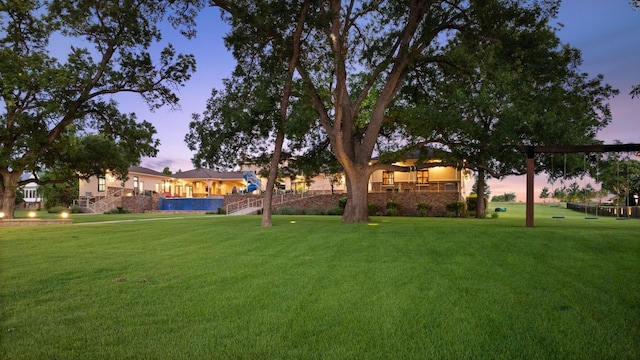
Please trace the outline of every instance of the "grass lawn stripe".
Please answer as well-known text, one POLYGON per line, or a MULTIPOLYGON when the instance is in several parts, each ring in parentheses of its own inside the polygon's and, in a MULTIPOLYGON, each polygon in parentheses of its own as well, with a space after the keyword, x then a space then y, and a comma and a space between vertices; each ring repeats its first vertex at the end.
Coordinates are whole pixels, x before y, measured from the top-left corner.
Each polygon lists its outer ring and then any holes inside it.
POLYGON ((554 358, 561 359, 600 358, 633 359, 640 357, 640 265, 639 222, 591 221, 566 217, 561 224, 537 209, 536 229, 524 229, 523 210, 511 205, 497 220, 426 218, 373 218, 380 225, 342 224, 338 217, 274 216, 274 228, 261 228, 259 217, 192 217, 167 221, 1 229, 0 242, 0 359, 71 358, 145 358, 192 359, 196 358, 363 359, 413 358, 470 359, 554 358))

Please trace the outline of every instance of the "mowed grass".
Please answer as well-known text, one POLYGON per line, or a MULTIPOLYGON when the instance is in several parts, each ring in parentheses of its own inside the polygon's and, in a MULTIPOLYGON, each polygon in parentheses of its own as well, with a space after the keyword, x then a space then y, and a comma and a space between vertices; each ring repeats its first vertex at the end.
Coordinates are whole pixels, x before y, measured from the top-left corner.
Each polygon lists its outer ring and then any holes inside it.
POLYGON ((524 228, 524 204, 499 204, 508 208, 497 220, 383 217, 372 219, 372 224, 343 224, 337 216, 275 216, 273 228, 261 228, 259 216, 198 216, 135 222, 0 228, 0 359, 474 359, 640 359, 640 220, 618 221, 609 217, 586 221, 583 214, 546 206, 536 207, 536 228, 524 228), (550 215, 562 212, 566 219, 552 219, 550 215))

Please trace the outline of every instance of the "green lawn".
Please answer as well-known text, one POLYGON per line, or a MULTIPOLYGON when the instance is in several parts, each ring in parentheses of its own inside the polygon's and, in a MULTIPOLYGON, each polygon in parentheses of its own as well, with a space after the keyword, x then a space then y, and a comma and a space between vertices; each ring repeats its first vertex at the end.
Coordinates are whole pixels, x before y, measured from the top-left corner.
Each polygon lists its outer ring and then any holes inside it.
MULTIPOLYGON (((618 221, 612 218, 585 220, 583 214, 549 206, 536 206, 536 228, 524 227, 524 204, 498 204, 508 209, 495 220, 381 217, 372 219, 372 224, 343 224, 337 216, 277 216, 273 228, 261 228, 259 216, 186 216, 163 219, 149 214, 139 217, 150 221, 0 228, 0 359, 482 359, 640 359, 640 220, 618 221), (554 214, 565 214, 565 219, 552 219, 554 214)), ((115 220, 122 215, 108 215, 102 219, 115 220)))

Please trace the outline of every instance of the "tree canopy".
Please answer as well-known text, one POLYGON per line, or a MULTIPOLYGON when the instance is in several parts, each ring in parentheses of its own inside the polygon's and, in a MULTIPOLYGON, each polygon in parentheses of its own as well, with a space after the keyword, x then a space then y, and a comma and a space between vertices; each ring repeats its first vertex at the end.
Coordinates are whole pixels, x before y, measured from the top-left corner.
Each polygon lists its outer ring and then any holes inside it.
POLYGON ((155 130, 150 122, 138 120, 135 115, 120 112, 115 98, 117 94, 139 94, 153 109, 163 106, 177 106, 179 100, 175 92, 195 71, 195 61, 192 55, 177 54, 172 45, 168 44, 157 54, 152 54, 150 48, 161 41, 160 22, 168 21, 181 28, 185 34, 192 35, 193 5, 188 1, 169 2, 156 0, 107 1, 74 0, 24 1, 7 0, 0 3, 0 124, 0 206, 7 216, 13 216, 13 200, 22 172, 32 172, 37 183, 60 182, 76 176, 85 178, 111 170, 118 176, 124 177, 129 166, 138 162, 142 156, 155 156, 159 140, 154 138, 155 130), (37 175, 45 169, 59 177, 40 180, 37 175), (69 49, 62 60, 57 57, 65 48, 69 49))
MULTIPOLYGON (((372 171, 389 165, 382 161, 370 164, 374 151, 382 155, 389 147, 382 148, 380 134, 387 135, 387 142, 398 145, 406 140, 388 120, 391 105, 397 105, 398 94, 408 85, 435 80, 429 74, 446 66, 455 70, 468 60, 464 57, 456 58, 448 54, 456 48, 450 45, 454 39, 474 39, 478 48, 495 43, 516 44, 520 40, 514 37, 515 29, 527 29, 534 33, 557 10, 558 2, 490 0, 477 2, 457 1, 410 1, 402 4, 383 1, 357 1, 346 3, 335 0, 321 2, 299 1, 295 2, 261 1, 255 2, 214 0, 213 3, 225 10, 227 20, 233 27, 227 43, 236 58, 242 58, 248 49, 262 51, 264 58, 270 57, 273 49, 286 49, 283 53, 287 59, 294 61, 296 82, 301 83, 300 93, 294 93, 296 100, 308 102, 331 145, 332 150, 345 172, 349 199, 343 221, 367 221, 367 180, 372 171), (296 37, 280 35, 291 33, 293 28, 301 30, 299 44, 294 46, 296 37), (289 56, 294 48, 301 55, 295 59, 289 56), (507 30, 498 32, 497 23, 507 30), (273 39, 285 39, 284 43, 273 39)), ((284 73, 282 65, 271 68, 261 67, 272 78, 284 73)), ((499 56, 513 56, 506 48, 499 56)))
MULTIPOLYGON (((485 32, 479 36, 469 36, 463 33, 457 34, 448 44, 440 66, 417 66, 417 73, 422 74, 408 80, 392 113, 393 120, 405 130, 404 154, 427 145, 444 148, 452 162, 477 171, 480 185, 486 174, 498 178, 525 173, 525 166, 519 145, 570 144, 587 144, 595 142, 596 133, 610 122, 611 114, 607 100, 618 92, 602 82, 601 75, 591 79, 579 71, 580 51, 561 44, 544 15, 532 13, 514 14, 507 18, 489 8, 484 11, 482 18, 485 32)), ((537 162, 537 172, 549 168, 548 158, 540 156, 537 162)), ((478 202, 483 201, 483 196, 478 196, 478 202)), ((485 217, 479 210, 477 216, 485 217)))

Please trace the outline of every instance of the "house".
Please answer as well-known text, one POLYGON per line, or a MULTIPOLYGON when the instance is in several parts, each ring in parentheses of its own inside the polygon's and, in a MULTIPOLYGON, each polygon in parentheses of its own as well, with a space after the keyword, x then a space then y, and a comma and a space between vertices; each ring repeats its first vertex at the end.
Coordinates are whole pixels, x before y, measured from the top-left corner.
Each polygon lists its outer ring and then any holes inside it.
MULTIPOLYGON (((338 193, 342 193, 346 192, 346 186, 343 174, 320 174, 307 181, 304 175, 299 175, 292 178, 287 176, 277 179, 275 187, 278 192, 297 193, 325 194, 338 193)), ((241 165, 241 171, 256 174, 262 182, 261 190, 266 191, 267 178, 259 175, 263 173, 262 169, 254 164, 245 161, 241 165)))
POLYGON ((150 195, 154 193, 170 197, 203 197, 217 195, 222 195, 241 189, 246 186, 241 172, 218 172, 207 169, 195 169, 170 175, 140 166, 133 166, 129 168, 128 179, 124 182, 109 174, 93 178, 87 181, 80 181, 79 190, 82 197, 95 197, 106 196, 111 193, 118 193, 123 196, 139 195, 143 194, 150 195))
MULTIPOLYGON (((368 193, 393 192, 456 192, 460 194, 461 199, 466 197, 466 183, 471 180, 471 172, 467 169, 460 169, 450 166, 439 166, 440 160, 431 160, 421 166, 417 166, 416 158, 392 163, 389 170, 375 170, 369 178, 368 193)), ((297 176, 293 179, 288 177, 278 180, 283 190, 295 193, 309 192, 314 194, 341 193, 346 192, 346 183, 343 175, 333 175, 321 174, 312 178, 308 183, 303 176, 297 176)), ((248 165, 243 165, 243 170, 260 174, 258 167, 248 165)), ((267 183, 267 178, 261 178, 263 184, 267 183)), ((378 159, 373 159, 371 163, 375 163, 378 159)), ((263 186, 262 191, 267 187, 263 186)))
MULTIPOLYGON (((267 178, 262 178, 256 183, 252 182, 251 178, 259 178, 260 170, 255 165, 245 164, 240 171, 230 172, 220 172, 207 169, 195 169, 174 174, 166 174, 150 169, 138 166, 130 166, 127 180, 123 182, 110 174, 93 178, 88 181, 80 181, 79 188, 80 197, 75 204, 89 212, 103 212, 118 207, 124 207, 124 202, 138 211, 177 208, 179 202, 186 203, 186 199, 193 199, 188 206, 196 206, 201 203, 209 209, 224 203, 219 201, 226 195, 245 193, 256 185, 262 191, 266 190, 267 178), (170 199, 185 199, 181 201, 167 201, 170 199), (137 198, 133 202, 125 198, 137 198)), ((413 201, 425 201, 435 193, 446 194, 438 202, 445 203, 462 200, 466 195, 466 184, 471 178, 470 171, 449 166, 438 166, 438 160, 433 160, 425 166, 417 166, 415 159, 394 163, 390 168, 373 172, 369 180, 369 193, 374 194, 386 194, 401 193, 411 197, 413 201)), ((301 176, 279 179, 276 188, 280 193, 303 194, 340 194, 346 192, 346 185, 343 175, 330 175, 320 174, 309 180, 301 176)), ((387 197, 376 200, 382 204, 387 197)))
POLYGON ((148 196, 155 195, 170 198, 203 198, 215 196, 220 196, 238 191, 247 187, 241 172, 218 172, 207 169, 195 169, 170 175, 140 166, 133 166, 128 169, 128 179, 123 181, 108 173, 104 176, 94 177, 86 181, 82 180, 79 183, 79 192, 80 196, 75 204, 89 212, 102 212, 122 206, 122 197, 128 197, 144 195, 148 196))
MULTIPOLYGON (((23 195, 23 202, 22 206, 26 208, 40 208, 43 204, 43 200, 38 190, 39 186, 36 182, 30 182, 20 187, 23 195)), ((31 179, 35 178, 30 174, 23 174, 20 180, 22 181, 31 179)))
POLYGON ((395 170, 377 170, 371 175, 369 183, 369 192, 458 192, 462 200, 466 196, 466 183, 471 180, 471 171, 467 169, 460 169, 450 166, 439 166, 440 160, 431 160, 421 166, 417 166, 415 158, 403 161, 394 163, 393 166, 404 171, 395 170))

